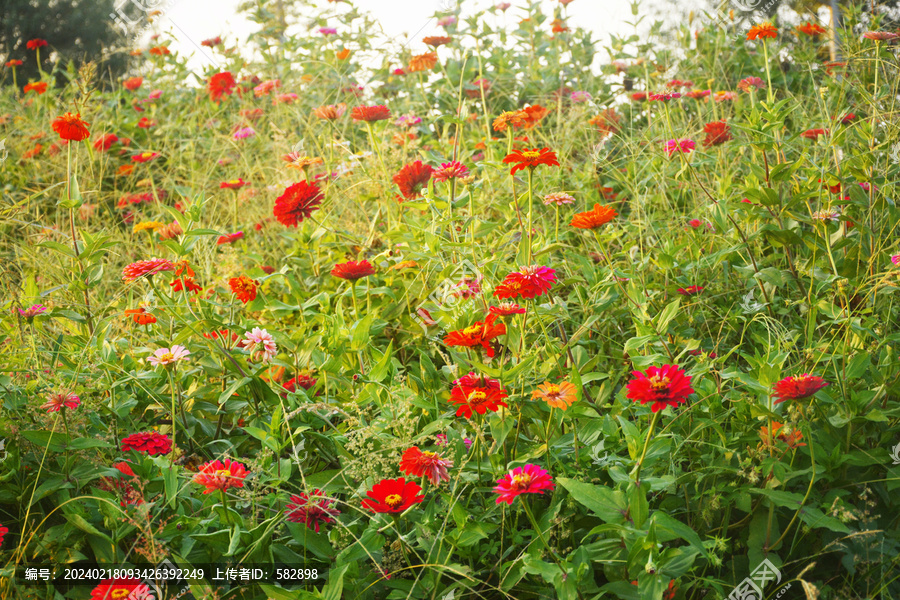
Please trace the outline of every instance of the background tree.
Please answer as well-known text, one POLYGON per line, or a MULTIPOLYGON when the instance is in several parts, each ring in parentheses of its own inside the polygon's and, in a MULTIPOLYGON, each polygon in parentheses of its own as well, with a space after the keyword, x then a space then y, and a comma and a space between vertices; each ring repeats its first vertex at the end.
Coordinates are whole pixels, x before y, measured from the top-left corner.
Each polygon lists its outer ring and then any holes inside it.
POLYGON ((115 12, 114 0, 3 0, 0 4, 0 57, 9 56, 3 60, 20 59, 25 63, 18 69, 20 85, 40 77, 35 52, 26 48, 27 41, 36 38, 42 38, 48 42, 48 46, 41 49, 40 58, 44 72, 49 73, 55 60, 82 62, 89 59, 98 62, 100 77, 108 81, 117 78, 125 69, 129 58, 127 53, 115 53, 108 50, 123 37, 116 29, 110 14, 115 12))

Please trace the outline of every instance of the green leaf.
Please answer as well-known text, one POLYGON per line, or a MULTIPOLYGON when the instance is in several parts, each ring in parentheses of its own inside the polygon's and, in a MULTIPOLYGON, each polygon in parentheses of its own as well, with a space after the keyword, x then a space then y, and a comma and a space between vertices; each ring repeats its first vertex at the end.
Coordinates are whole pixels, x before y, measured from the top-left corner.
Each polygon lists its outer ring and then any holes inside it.
POLYGON ((642 488, 633 485, 629 487, 627 494, 629 505, 629 515, 635 527, 641 528, 647 519, 649 512, 649 503, 645 493, 642 488))
POLYGON ((341 600, 343 589, 343 579, 346 572, 350 565, 346 564, 331 569, 328 573, 326 585, 322 588, 321 592, 323 600, 341 600))
POLYGON ((662 511, 655 511, 651 517, 652 522, 658 531, 669 535, 659 535, 659 541, 664 542, 675 537, 680 538, 686 541, 704 557, 708 558, 708 554, 698 534, 690 527, 666 513, 662 511))
POLYGON ((615 491, 607 487, 580 482, 567 478, 558 478, 557 482, 568 491, 572 498, 590 510, 606 523, 619 524, 624 522, 627 509, 624 496, 621 491, 615 491))
POLYGON ((678 313, 680 306, 681 298, 677 298, 667 305, 661 312, 657 318, 657 330, 660 332, 665 332, 669 324, 675 317, 678 313))
POLYGON ((393 340, 391 340, 382 357, 370 371, 367 378, 376 382, 382 382, 387 375, 391 365, 393 344, 393 340))

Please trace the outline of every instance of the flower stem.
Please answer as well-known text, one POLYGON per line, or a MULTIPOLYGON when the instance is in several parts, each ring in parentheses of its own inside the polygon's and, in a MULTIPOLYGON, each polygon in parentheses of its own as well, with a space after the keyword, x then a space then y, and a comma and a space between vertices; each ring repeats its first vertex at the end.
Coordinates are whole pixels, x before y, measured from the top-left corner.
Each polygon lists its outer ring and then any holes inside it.
POLYGON ((640 472, 650 443, 650 439, 658 419, 660 411, 654 412, 654 413, 645 441, 643 450, 635 469, 635 481, 637 486, 640 487, 640 472))

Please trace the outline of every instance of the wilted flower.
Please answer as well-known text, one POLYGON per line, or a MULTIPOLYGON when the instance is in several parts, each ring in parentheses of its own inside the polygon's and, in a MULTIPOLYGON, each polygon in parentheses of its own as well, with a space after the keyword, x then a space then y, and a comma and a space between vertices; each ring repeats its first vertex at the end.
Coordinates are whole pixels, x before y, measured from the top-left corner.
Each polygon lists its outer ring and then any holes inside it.
POLYGON ((80 398, 73 393, 68 392, 64 392, 53 393, 41 407, 49 412, 57 412, 64 408, 73 409, 77 408, 80 403, 80 398))

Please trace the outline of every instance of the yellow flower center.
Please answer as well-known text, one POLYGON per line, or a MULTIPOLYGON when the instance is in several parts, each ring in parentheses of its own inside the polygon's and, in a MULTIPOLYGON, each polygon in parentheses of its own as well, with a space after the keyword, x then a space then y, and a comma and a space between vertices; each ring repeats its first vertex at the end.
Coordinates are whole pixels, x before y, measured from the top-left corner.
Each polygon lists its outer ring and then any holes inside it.
POLYGON ((241 180, 235 179, 229 181, 230 184, 239 184, 241 180))
POLYGON ((475 391, 470 394, 468 398, 469 403, 473 404, 477 404, 482 402, 486 400, 487 396, 484 392, 479 390, 480 391, 475 391))
POLYGON ((540 152, 536 151, 524 151, 523 153, 522 151, 522 156, 528 159, 534 159, 540 157, 540 152))
POLYGON ((528 487, 532 481, 532 479, 530 475, 523 473, 522 474, 514 475, 511 482, 511 487, 518 490, 522 490, 528 487))
POLYGON ((482 327, 481 325, 473 325, 464 329, 463 332, 466 335, 470 335, 468 336, 474 335, 480 332, 482 327))
POLYGON ((434 452, 426 451, 422 453, 424 457, 429 458, 431 458, 436 456, 438 455, 434 452))
POLYGON ((397 494, 390 494, 385 499, 385 504, 392 508, 396 508, 398 506, 402 504, 403 500, 401 496, 397 494))
POLYGON ((670 384, 670 379, 667 377, 662 377, 658 375, 649 378, 651 388, 656 391, 666 389, 670 384))
POLYGON ((168 352, 163 354, 158 358, 162 362, 166 362, 173 361, 175 358, 174 354, 170 352, 168 352))
POLYGON ((114 600, 118 600, 126 598, 130 594, 129 590, 123 588, 119 588, 112 591, 111 598, 114 600))

